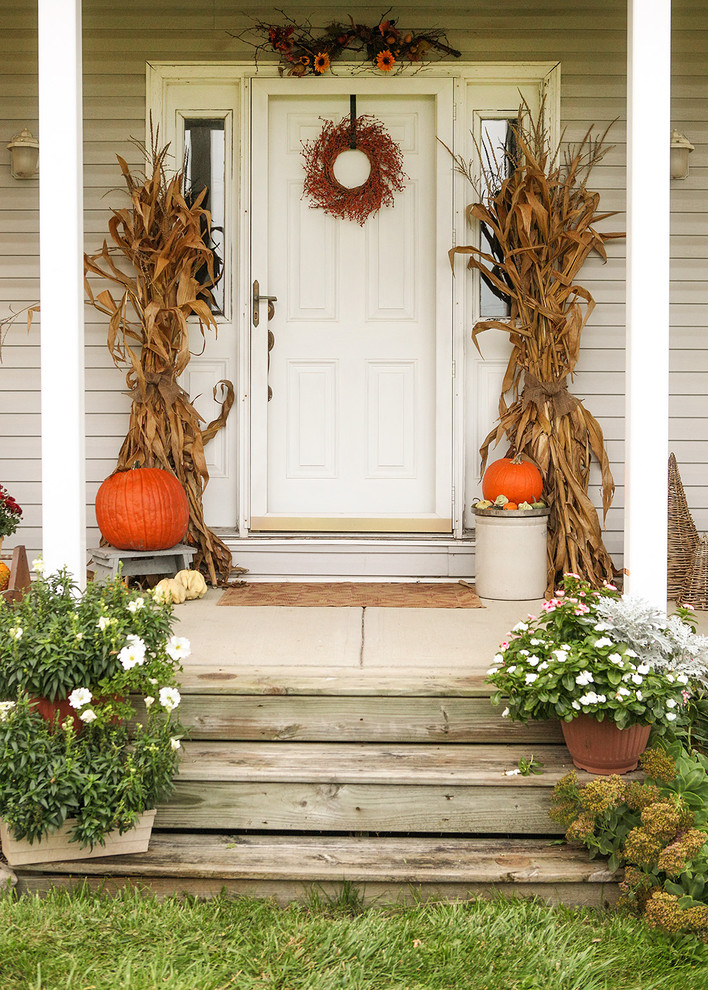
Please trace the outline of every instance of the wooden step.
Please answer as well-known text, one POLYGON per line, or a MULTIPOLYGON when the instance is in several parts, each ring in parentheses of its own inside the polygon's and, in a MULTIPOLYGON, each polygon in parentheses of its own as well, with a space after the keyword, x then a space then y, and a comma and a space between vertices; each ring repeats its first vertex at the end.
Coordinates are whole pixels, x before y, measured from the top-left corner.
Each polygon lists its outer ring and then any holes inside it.
POLYGON ((345 880, 357 885, 364 901, 380 904, 395 903, 402 897, 418 896, 450 899, 497 894, 539 896, 551 903, 603 906, 617 899, 617 885, 603 860, 590 861, 586 852, 535 840, 284 836, 241 836, 202 834, 154 834, 147 854, 28 866, 17 869, 19 891, 42 892, 53 886, 70 887, 86 881, 91 887, 114 891, 126 885, 144 886, 161 896, 184 893, 202 897, 216 896, 224 889, 231 895, 271 896, 282 903, 305 898, 313 885, 327 896, 335 896, 345 880))
POLYGON ((158 810, 156 827, 167 829, 227 829, 321 831, 348 831, 539 835, 559 834, 561 829, 547 818, 551 791, 556 782, 573 768, 567 750, 561 746, 536 746, 532 755, 544 764, 544 773, 527 777, 504 775, 532 753, 528 746, 319 743, 221 743, 193 742, 184 744, 185 753, 172 799, 158 810))
POLYGON ((507 742, 560 743, 562 739, 559 723, 533 722, 526 726, 501 718, 501 708, 492 706, 488 697, 379 696, 273 695, 224 695, 188 693, 184 692, 179 716, 194 740, 266 741, 270 740, 415 743, 422 742, 479 743, 507 742))

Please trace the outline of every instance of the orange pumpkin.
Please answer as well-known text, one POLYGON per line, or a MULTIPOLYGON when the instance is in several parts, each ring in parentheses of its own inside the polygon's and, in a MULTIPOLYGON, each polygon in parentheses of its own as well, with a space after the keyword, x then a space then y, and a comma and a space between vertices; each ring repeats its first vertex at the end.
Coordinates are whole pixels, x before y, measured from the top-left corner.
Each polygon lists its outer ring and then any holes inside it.
POLYGON ((5 563, 0 562, 0 591, 4 591, 8 588, 10 577, 10 570, 5 563))
POLYGON ((531 503, 539 499, 543 490, 543 480, 539 469, 531 463, 522 459, 519 454, 512 458, 503 458, 490 464, 485 472, 482 485, 484 498, 493 501, 501 494, 505 495, 509 500, 518 504, 526 501, 531 503))
POLYGON ((518 507, 517 503, 512 502, 508 502, 503 505, 503 510, 514 510, 518 509, 518 507))
POLYGON ((179 543, 186 534, 189 520, 189 506, 187 496, 181 483, 175 476, 164 470, 156 468, 135 468, 127 471, 117 472, 105 480, 98 490, 95 507, 98 526, 105 539, 115 548, 145 551, 167 549, 179 543))

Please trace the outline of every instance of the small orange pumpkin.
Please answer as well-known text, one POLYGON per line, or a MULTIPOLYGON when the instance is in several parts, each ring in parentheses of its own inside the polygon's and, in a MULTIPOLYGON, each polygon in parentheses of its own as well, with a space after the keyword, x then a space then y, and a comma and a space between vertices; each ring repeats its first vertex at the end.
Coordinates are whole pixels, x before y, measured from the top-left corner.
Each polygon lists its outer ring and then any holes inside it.
POLYGON ((508 502, 502 506, 503 510, 514 510, 518 509, 518 507, 517 503, 513 502, 508 502))
POLYGON ((543 490, 543 480, 539 469, 533 464, 524 460, 518 454, 512 458, 507 457, 496 461, 489 465, 484 475, 482 486, 484 498, 493 501, 501 494, 505 495, 510 501, 518 504, 526 501, 531 503, 539 499, 543 490))
POLYGON ((189 503, 183 486, 175 476, 162 469, 138 467, 127 471, 116 472, 104 481, 97 492, 95 507, 98 526, 105 539, 115 548, 145 551, 167 549, 179 543, 186 534, 189 520, 189 503))
POLYGON ((10 576, 10 570, 5 563, 0 562, 0 591, 4 591, 8 588, 9 584, 10 576))

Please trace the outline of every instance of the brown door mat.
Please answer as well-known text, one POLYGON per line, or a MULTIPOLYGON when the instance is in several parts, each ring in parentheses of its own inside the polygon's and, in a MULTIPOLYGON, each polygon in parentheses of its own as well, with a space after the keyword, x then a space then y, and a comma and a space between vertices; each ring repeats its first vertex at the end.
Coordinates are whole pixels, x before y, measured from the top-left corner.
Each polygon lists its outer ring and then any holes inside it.
POLYGON ((335 582, 330 583, 242 582, 228 587, 217 604, 228 606, 247 606, 354 607, 484 608, 473 587, 464 583, 359 583, 335 582))

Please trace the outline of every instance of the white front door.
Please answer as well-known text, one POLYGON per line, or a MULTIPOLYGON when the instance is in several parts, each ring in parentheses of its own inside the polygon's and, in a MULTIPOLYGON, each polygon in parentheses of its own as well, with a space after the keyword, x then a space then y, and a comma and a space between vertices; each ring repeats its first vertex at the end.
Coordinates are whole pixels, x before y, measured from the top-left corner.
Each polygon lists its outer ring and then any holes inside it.
POLYGON ((274 318, 268 323, 266 305, 261 303, 259 325, 251 328, 251 530, 450 532, 452 528, 452 285, 447 252, 453 241, 452 160, 437 138, 452 146, 453 81, 419 78, 367 79, 356 77, 346 79, 254 80, 252 103, 252 280, 258 280, 261 294, 277 296, 274 318), (372 114, 381 121, 403 150, 406 188, 395 196, 395 203, 362 225, 327 215, 303 199, 302 143, 318 135, 324 118, 338 121, 349 113, 349 93, 357 94, 357 114, 372 114), (268 329, 275 343, 268 356, 268 329))

